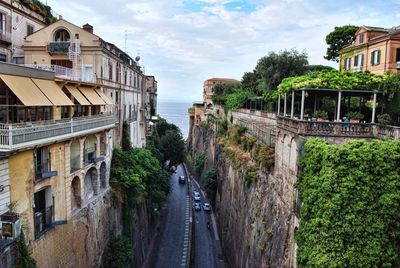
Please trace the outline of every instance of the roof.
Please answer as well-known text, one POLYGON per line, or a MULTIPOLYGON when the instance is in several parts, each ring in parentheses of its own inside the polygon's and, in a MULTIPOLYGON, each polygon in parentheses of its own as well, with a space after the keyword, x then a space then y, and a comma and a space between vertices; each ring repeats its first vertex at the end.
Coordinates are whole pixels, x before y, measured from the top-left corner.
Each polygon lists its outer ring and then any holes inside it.
POLYGON ((364 25, 359 28, 363 28, 368 31, 377 31, 388 32, 390 29, 382 27, 368 26, 367 26, 364 25))
POLYGON ((211 79, 207 79, 206 81, 210 81, 221 82, 241 82, 237 80, 232 78, 209 78, 211 79))

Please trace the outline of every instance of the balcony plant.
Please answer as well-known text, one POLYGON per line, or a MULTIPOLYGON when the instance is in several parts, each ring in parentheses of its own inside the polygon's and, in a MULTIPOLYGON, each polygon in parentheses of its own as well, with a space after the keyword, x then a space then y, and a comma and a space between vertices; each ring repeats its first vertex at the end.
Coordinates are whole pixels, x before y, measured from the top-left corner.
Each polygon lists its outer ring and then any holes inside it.
POLYGON ((360 120, 364 119, 364 115, 362 113, 358 112, 350 112, 345 116, 349 117, 351 123, 359 123, 360 121, 360 120))
POLYGON ((10 204, 8 206, 8 211, 1 215, 1 220, 3 221, 14 222, 18 220, 18 215, 15 210, 17 203, 15 202, 10 202, 10 204))
POLYGON ((314 113, 314 117, 318 118, 317 119, 317 121, 319 121, 323 122, 327 120, 328 119, 328 115, 327 111, 322 110, 318 110, 314 113))
POLYGON ((389 114, 380 114, 382 115, 378 115, 377 118, 378 123, 384 125, 390 125, 392 122, 392 120, 389 114))

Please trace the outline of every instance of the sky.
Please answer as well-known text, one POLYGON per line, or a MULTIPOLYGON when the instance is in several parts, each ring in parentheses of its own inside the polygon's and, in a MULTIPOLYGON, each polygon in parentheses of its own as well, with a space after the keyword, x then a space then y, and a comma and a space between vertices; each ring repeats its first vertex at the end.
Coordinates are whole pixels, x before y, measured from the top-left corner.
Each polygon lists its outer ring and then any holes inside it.
POLYGON ((158 82, 158 97, 159 101, 188 102, 202 100, 203 81, 213 77, 228 77, 240 80, 244 72, 252 71, 260 58, 272 51, 276 52, 293 48, 299 51, 304 51, 308 54, 310 64, 321 64, 337 67, 336 63, 324 60, 326 49, 325 36, 336 27, 349 24, 388 27, 400 25, 400 0, 362 0, 308 0, 248 0, 114 0, 110 1, 78 0, 47 0, 47 4, 57 13, 70 22, 80 26, 86 23, 93 25, 95 34, 125 50, 133 57, 139 55, 146 74, 155 76, 158 82))

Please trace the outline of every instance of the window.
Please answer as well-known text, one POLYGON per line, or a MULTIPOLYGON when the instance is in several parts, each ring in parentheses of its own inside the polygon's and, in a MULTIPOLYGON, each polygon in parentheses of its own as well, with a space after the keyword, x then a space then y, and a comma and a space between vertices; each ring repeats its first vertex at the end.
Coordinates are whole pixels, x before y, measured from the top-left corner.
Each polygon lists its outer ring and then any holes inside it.
POLYGON ((51 171, 51 158, 50 147, 46 146, 47 147, 41 147, 36 149, 35 152, 35 167, 36 179, 41 179, 48 178, 52 176, 56 176, 57 172, 55 171, 51 171))
POLYGON ((108 63, 109 73, 109 77, 108 77, 110 81, 113 79, 113 72, 112 63, 110 62, 108 63))
POLYGON ((116 65, 116 82, 120 83, 118 82, 120 82, 121 74, 120 65, 118 62, 116 65))
POLYGON ((69 42, 70 40, 70 36, 68 31, 64 29, 59 29, 61 30, 56 31, 54 35, 54 41, 59 42, 69 42))
POLYGON ((51 189, 52 188, 48 187, 34 194, 34 224, 35 238, 40 237, 46 231, 52 227, 54 211, 53 213, 53 203, 54 203, 51 189))
POLYGON ((115 101, 117 105, 118 103, 119 100, 118 99, 118 92, 115 92, 115 101))
POLYGON ((359 54, 361 55, 356 55, 354 58, 354 67, 362 67, 363 65, 363 56, 364 58, 363 54, 359 54))
POLYGON ((371 65, 379 65, 380 63, 380 50, 376 50, 372 52, 371 55, 371 65))
POLYGON ((0 11, 0 35, 5 35, 6 33, 6 19, 7 15, 5 13, 1 13, 0 11))
POLYGON ((396 51, 396 62, 400 62, 400 48, 397 48, 396 51))
POLYGON ((359 36, 359 44, 363 44, 364 42, 364 33, 361 33, 359 36))
POLYGON ((34 31, 34 26, 30 24, 27 24, 27 35, 31 35, 34 31))
POLYGON ((0 54, 0 62, 6 62, 7 60, 7 56, 4 54, 0 54))
POLYGON ((53 60, 52 58, 51 63, 51 65, 55 65, 64 67, 72 69, 73 68, 73 64, 72 61, 68 60, 53 60))

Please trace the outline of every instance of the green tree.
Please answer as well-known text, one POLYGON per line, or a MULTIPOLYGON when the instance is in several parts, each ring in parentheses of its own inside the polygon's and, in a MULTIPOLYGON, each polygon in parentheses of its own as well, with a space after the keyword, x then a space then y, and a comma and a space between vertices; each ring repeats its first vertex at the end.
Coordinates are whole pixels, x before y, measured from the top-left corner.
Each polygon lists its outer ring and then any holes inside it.
POLYGON ((124 236, 118 236, 111 240, 108 246, 105 257, 103 267, 108 268, 133 267, 132 266, 133 249, 131 241, 128 237, 124 236))
POLYGON ((308 65, 307 68, 307 72, 312 72, 329 71, 335 71, 335 68, 331 67, 332 66, 320 65, 308 65))
POLYGON ((356 31, 357 31, 359 27, 358 26, 350 25, 347 25, 343 26, 336 26, 333 31, 326 36, 326 42, 328 46, 326 54, 325 59, 338 62, 339 60, 339 56, 338 52, 345 47, 350 45, 354 40, 356 31))
POLYGON ((204 188, 207 194, 207 196, 210 200, 213 206, 215 205, 215 201, 217 190, 217 173, 215 169, 216 168, 211 168, 204 173, 203 178, 204 184, 204 188))
POLYGON ((122 136, 122 140, 121 145, 123 150, 128 150, 132 148, 131 144, 130 135, 130 128, 129 124, 127 120, 126 119, 123 123, 122 136))
POLYGON ((183 139, 181 133, 176 131, 170 130, 168 130, 165 134, 165 135, 161 137, 160 142, 161 148, 160 150, 163 156, 164 163, 169 160, 169 167, 170 167, 174 166, 183 162, 185 158, 185 147, 183 139))
POLYGON ((238 109, 243 107, 247 100, 248 100, 255 95, 250 91, 246 90, 241 90, 234 93, 227 95, 226 102, 224 107, 229 110, 233 110, 238 109))
POLYGON ((257 72, 253 71, 254 72, 245 72, 242 78, 241 82, 242 88, 249 90, 253 92, 257 95, 260 93, 258 89, 258 81, 260 78, 257 72))
POLYGON ((299 52, 293 49, 291 50, 284 50, 279 53, 271 52, 266 56, 261 58, 258 62, 255 68, 255 71, 260 77, 258 85, 258 91, 262 92, 270 90, 276 90, 278 86, 284 78, 294 76, 305 74, 307 70, 308 62, 308 55, 304 52, 299 52))

